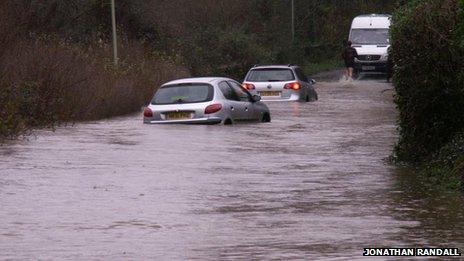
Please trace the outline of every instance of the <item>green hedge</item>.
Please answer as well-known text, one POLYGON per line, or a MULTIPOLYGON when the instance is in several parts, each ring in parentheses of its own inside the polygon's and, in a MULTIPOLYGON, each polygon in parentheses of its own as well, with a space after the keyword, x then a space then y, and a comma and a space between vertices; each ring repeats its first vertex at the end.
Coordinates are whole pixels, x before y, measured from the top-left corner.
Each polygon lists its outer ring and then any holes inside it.
POLYGON ((464 24, 463 10, 464 1, 460 0, 423 0, 410 2, 394 14, 391 33, 392 39, 392 51, 396 66, 394 82, 396 90, 396 103, 400 113, 399 120, 400 139, 396 147, 396 155, 401 161, 417 162, 424 161, 446 144, 459 132, 464 130, 464 24))

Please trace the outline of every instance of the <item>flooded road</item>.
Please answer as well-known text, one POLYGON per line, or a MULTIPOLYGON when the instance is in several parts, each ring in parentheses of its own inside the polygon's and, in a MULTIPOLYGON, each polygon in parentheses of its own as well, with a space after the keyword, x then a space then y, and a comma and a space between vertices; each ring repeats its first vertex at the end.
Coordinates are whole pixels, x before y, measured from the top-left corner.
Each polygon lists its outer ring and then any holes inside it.
POLYGON ((397 138, 391 86, 378 80, 367 80, 348 84, 324 82, 316 84, 320 101, 313 103, 270 103, 272 122, 268 124, 255 124, 228 126, 158 126, 142 125, 140 114, 62 128, 54 132, 41 130, 28 140, 0 146, 0 256, 4 259, 110 260, 117 259, 141 260, 146 259, 168 260, 191 259, 209 260, 228 259, 313 259, 362 258, 363 247, 457 247, 464 251, 464 200, 461 195, 437 193, 421 189, 410 172, 389 165, 386 161, 397 138))

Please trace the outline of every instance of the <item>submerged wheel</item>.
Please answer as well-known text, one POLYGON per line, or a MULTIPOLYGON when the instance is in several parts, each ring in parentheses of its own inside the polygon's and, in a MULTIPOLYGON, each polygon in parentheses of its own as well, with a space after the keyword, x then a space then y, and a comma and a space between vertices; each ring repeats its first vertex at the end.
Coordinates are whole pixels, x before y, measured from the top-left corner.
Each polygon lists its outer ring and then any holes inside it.
POLYGON ((224 120, 224 125, 232 125, 233 123, 231 119, 229 118, 228 118, 224 120))
POLYGON ((265 113, 262 118, 262 122, 268 122, 266 123, 271 122, 271 118, 269 114, 267 113, 265 113))

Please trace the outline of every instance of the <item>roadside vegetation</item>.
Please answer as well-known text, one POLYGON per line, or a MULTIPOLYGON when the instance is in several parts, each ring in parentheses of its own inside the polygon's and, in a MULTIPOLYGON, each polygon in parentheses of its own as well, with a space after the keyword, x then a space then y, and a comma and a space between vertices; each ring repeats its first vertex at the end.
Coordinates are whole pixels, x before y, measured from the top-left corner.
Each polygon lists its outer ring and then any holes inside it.
POLYGON ((0 2, 0 94, 0 139, 13 138, 27 130, 80 120, 98 119, 137 111, 149 98, 160 83, 187 75, 200 76, 216 75, 227 76, 241 80, 249 68, 255 64, 290 63, 303 65, 308 75, 338 67, 342 40, 347 37, 351 19, 360 13, 391 12, 397 5, 392 1, 382 0, 366 1, 362 0, 340 1, 295 0, 295 37, 293 41, 291 30, 291 2, 279 0, 235 0, 231 1, 205 0, 188 1, 182 0, 116 0, 120 58, 120 65, 117 69, 112 65, 110 40, 111 25, 109 0, 5 0, 0 2))
MULTIPOLYGON (((308 75, 321 71, 338 68, 342 46, 343 39, 347 38, 352 19, 359 14, 384 12, 390 14, 399 3, 389 0, 378 0, 368 1, 360 0, 346 1, 294 0, 295 8, 295 35, 292 39, 292 17, 291 0, 235 0, 231 1, 203 0, 190 1, 178 0, 165 1, 159 0, 134 0, 127 4, 134 17, 144 17, 137 23, 143 25, 134 29, 140 35, 153 39, 152 43, 166 50, 170 50, 177 54, 180 53, 185 63, 194 75, 220 75, 229 76, 241 80, 248 69, 255 64, 298 64, 304 67, 308 75)), ((121 13, 121 17, 128 14, 121 13)))
POLYGON ((59 34, 63 27, 51 25, 59 18, 60 6, 51 7, 32 1, 1 1, 0 6, 0 67, 0 139, 11 139, 34 128, 53 127, 57 124, 82 120, 90 120, 104 118, 136 111, 145 103, 158 85, 167 80, 188 75, 188 71, 171 60, 154 52, 140 41, 123 37, 120 42, 120 62, 118 68, 114 67, 111 60, 111 50, 107 36, 91 33, 85 37, 79 33, 83 40, 76 40, 72 34, 59 34))
POLYGON ((429 186, 437 186, 452 189, 464 189, 464 37, 464 0, 425 0, 423 1, 412 1, 395 13, 392 31, 392 44, 393 56, 396 64, 394 81, 396 92, 396 103, 400 113, 399 124, 400 138, 396 148, 395 155, 399 161, 411 163, 419 166, 424 179, 429 186))

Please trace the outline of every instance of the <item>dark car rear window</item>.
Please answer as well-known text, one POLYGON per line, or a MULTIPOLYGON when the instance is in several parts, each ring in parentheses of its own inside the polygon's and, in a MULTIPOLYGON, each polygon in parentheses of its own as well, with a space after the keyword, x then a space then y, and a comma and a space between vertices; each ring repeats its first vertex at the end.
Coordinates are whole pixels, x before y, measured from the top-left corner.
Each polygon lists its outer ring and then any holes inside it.
POLYGON ((194 83, 189 84, 171 85, 165 86, 159 89, 156 93, 151 102, 153 104, 170 104, 193 103, 197 103, 211 101, 213 97, 213 88, 210 84, 194 83))
POLYGON ((257 82, 288 81, 295 80, 295 77, 291 69, 276 68, 272 68, 270 69, 255 69, 251 70, 246 80, 246 81, 257 82))

